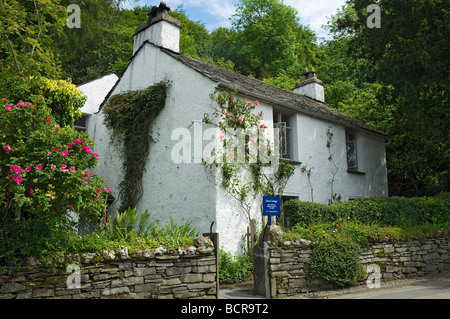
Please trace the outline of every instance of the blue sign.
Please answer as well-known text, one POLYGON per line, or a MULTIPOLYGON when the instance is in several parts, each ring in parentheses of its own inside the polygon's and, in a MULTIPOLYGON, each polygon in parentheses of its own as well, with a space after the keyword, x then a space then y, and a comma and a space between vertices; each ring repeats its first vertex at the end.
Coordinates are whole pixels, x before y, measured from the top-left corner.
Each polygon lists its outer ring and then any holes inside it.
POLYGON ((280 216, 281 208, 281 204, 280 197, 274 196, 263 196, 263 216, 280 216))

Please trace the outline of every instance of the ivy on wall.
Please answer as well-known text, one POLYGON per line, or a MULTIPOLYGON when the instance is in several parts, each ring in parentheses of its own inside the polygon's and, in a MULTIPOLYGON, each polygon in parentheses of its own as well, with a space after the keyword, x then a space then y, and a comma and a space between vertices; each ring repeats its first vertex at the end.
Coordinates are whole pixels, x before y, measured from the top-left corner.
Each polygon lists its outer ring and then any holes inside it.
POLYGON ((122 94, 114 95, 104 108, 106 126, 114 132, 111 141, 118 146, 119 153, 122 160, 122 180, 119 185, 119 198, 121 203, 120 212, 124 211, 129 207, 134 208, 141 198, 143 193, 142 181, 143 173, 145 169, 150 148, 151 138, 151 130, 152 124, 165 105, 167 88, 167 84, 161 82, 143 90, 127 92, 122 94))

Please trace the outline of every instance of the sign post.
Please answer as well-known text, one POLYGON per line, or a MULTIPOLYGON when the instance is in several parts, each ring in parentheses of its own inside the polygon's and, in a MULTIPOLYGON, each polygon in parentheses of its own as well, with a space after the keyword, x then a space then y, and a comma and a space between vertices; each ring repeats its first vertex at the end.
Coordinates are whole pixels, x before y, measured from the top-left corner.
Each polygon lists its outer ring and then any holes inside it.
POLYGON ((280 216, 281 212, 281 202, 280 197, 276 196, 263 196, 263 216, 268 216, 268 225, 271 226, 272 224, 272 216, 280 216))

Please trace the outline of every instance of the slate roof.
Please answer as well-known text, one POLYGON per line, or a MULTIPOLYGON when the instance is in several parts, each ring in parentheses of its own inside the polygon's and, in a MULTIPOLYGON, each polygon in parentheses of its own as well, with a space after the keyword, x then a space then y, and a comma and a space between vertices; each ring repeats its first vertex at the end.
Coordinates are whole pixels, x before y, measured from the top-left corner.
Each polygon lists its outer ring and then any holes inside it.
POLYGON ((324 119, 341 124, 347 127, 369 131, 383 136, 386 138, 390 137, 383 132, 357 120, 323 103, 303 95, 277 87, 257 79, 245 76, 192 58, 172 51, 164 48, 159 48, 164 52, 180 62, 202 74, 225 88, 236 88, 239 92, 246 93, 250 96, 289 108, 293 110, 308 114, 312 116, 324 119))
MULTIPOLYGON (((367 131, 381 136, 386 139, 390 138, 387 134, 358 120, 353 118, 348 115, 328 106, 321 102, 300 94, 280 88, 257 79, 245 76, 241 74, 212 65, 162 47, 157 46, 147 40, 144 42, 131 59, 132 60, 147 43, 159 48, 163 52, 192 69, 196 71, 217 83, 219 87, 226 89, 235 88, 240 93, 246 93, 253 98, 266 101, 279 106, 283 106, 299 112, 340 124, 346 127, 367 131)), ((105 99, 102 105, 107 101, 114 88, 113 88, 105 99)))

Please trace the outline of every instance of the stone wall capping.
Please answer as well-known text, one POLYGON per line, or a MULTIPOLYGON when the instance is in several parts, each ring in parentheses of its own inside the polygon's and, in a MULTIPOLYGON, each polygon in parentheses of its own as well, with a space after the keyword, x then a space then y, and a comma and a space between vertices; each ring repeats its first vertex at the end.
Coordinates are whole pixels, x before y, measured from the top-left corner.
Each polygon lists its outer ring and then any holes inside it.
POLYGON ((106 250, 99 254, 90 253, 72 254, 65 256, 58 254, 42 263, 37 258, 29 257, 19 266, 4 265, 0 273, 0 299, 95 299, 99 298, 144 299, 176 299, 199 298, 212 299, 217 298, 217 261, 213 243, 209 238, 201 236, 194 240, 194 245, 188 248, 180 248, 174 251, 169 251, 166 247, 161 246, 153 250, 145 249, 130 251, 129 247, 121 246, 116 251, 106 250), (63 267, 50 267, 53 261, 64 262, 78 265, 79 272, 69 272, 63 267), (67 281, 77 275, 78 280, 67 281))
MULTIPOLYGON (((274 298, 285 297, 297 294, 336 288, 332 283, 320 278, 314 278, 307 272, 307 265, 314 251, 315 243, 304 239, 280 242, 267 242, 259 243, 254 249, 259 253, 253 257, 258 262, 253 266, 260 271, 254 273, 255 291, 267 298, 274 298)), ((379 267, 381 280, 394 280, 398 279, 450 273, 450 239, 446 238, 430 239, 424 241, 414 240, 403 242, 373 242, 361 247, 360 261, 364 271, 375 266, 379 267)), ((356 283, 358 285, 366 284, 366 278, 356 283)))

